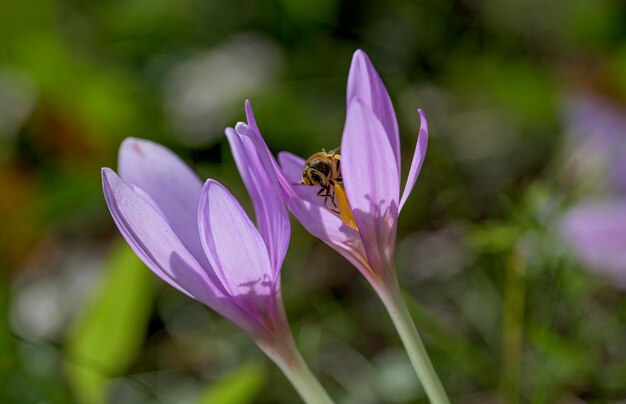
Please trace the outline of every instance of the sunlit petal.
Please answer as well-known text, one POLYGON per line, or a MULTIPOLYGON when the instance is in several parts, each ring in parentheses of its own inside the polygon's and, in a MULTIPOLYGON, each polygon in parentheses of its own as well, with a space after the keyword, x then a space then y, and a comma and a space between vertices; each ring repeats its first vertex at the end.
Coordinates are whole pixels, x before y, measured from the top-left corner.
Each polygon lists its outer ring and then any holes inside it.
POLYGON ((239 127, 245 134, 240 134, 229 127, 226 132, 237 167, 244 183, 253 201, 259 231, 266 245, 274 271, 271 279, 276 280, 289 245, 290 233, 290 225, 287 211, 280 196, 278 183, 273 168, 264 163, 254 144, 253 138, 245 132, 251 129, 239 127))
POLYGON ((387 137, 381 124, 366 104, 357 99, 352 102, 346 121, 341 145, 342 155, 342 174, 347 195, 368 257, 374 266, 380 265, 384 267, 392 260, 395 238, 399 193, 399 178, 395 167, 393 153, 387 137))
POLYGON ((249 297, 270 295, 273 291, 272 270, 268 253, 263 239, 239 203, 226 188, 216 181, 208 179, 203 189, 198 213, 200 233, 203 247, 216 274, 229 294, 237 299, 249 297))
POLYGON ((396 117, 390 97, 381 79, 366 53, 361 50, 357 50, 353 56, 348 79, 347 92, 347 105, 349 110, 351 102, 356 98, 360 99, 370 108, 381 123, 385 133, 389 140, 395 161, 395 165, 399 176, 401 159, 400 150, 400 143, 398 126, 396 117))
POLYGON ((128 185, 121 180, 112 170, 106 168, 102 170, 103 187, 106 201, 114 220, 120 231, 131 247, 150 269, 162 279, 184 293, 218 310, 222 310, 223 306, 218 299, 226 297, 211 278, 212 274, 207 272, 197 261, 184 245, 166 221, 137 193, 128 185))
POLYGON ((197 226, 197 210, 202 188, 202 183, 196 174, 177 156, 168 149, 151 141, 133 138, 127 138, 120 147, 118 164, 120 176, 127 184, 140 188, 145 194, 149 196, 172 229, 200 264, 204 266, 209 265, 201 247, 197 226))

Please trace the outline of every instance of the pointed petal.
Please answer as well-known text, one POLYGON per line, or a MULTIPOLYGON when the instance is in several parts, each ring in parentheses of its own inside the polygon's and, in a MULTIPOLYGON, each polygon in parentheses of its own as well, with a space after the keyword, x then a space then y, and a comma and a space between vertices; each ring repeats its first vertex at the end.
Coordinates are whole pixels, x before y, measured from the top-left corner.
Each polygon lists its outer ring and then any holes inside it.
POLYGON ((269 166, 273 167, 276 178, 280 186, 279 188, 281 198, 284 202, 290 198, 294 193, 292 185, 285 177, 279 165, 262 136, 258 128, 252 109, 251 103, 247 100, 245 104, 246 117, 248 122, 248 126, 252 131, 244 131, 244 135, 253 139, 253 143, 259 155, 262 159, 267 167, 269 161, 269 166))
POLYGON ((250 128, 260 134, 260 132, 254 116, 253 110, 251 104, 252 103, 248 100, 245 101, 245 106, 246 120, 250 128))
POLYGON ((268 157, 263 155, 266 151, 255 146, 255 135, 247 125, 240 123, 235 131, 229 128, 226 132, 237 167, 253 202, 259 231, 266 245, 274 271, 272 279, 277 280, 290 241, 290 225, 288 215, 280 194, 280 189, 274 168, 268 157))
POLYGON ((202 266, 209 266, 201 246, 197 227, 197 211, 202 185, 201 181, 188 165, 168 149, 151 141, 133 138, 127 138, 121 145, 119 155, 119 167, 120 177, 128 184, 141 189, 158 208, 163 217, 190 252, 202 266))
POLYGON ((160 214, 155 211, 148 202, 117 176, 111 169, 105 168, 102 172, 103 188, 106 201, 114 220, 122 234, 134 251, 155 274, 174 287, 188 295, 223 313, 226 305, 218 300, 225 298, 222 292, 215 283, 188 250, 160 214))
POLYGON ((366 53, 361 50, 358 50, 354 53, 349 74, 347 92, 347 105, 349 109, 353 99, 359 98, 370 108, 381 123, 388 138, 395 159, 398 175, 400 175, 400 163, 401 161, 399 131, 396 117, 390 97, 381 79, 366 53))
POLYGON ((234 296, 239 302, 251 302, 258 298, 271 296, 274 291, 273 284, 271 277, 273 273, 268 253, 263 239, 239 203, 226 188, 216 181, 210 179, 205 183, 202 193, 199 210, 199 224, 202 243, 208 258, 222 284, 230 295, 234 296))
POLYGON ((347 116, 341 145, 342 155, 342 173, 345 189, 368 257, 373 266, 387 266, 393 258, 399 195, 399 179, 392 150, 387 137, 381 124, 369 107, 359 99, 355 99, 351 105, 347 116))
POLYGON ((421 170, 424 161, 427 148, 428 138, 428 123, 424 113, 420 108, 418 111, 420 115, 421 123, 416 147, 407 179, 400 202, 399 209, 401 211, 415 184, 421 170))

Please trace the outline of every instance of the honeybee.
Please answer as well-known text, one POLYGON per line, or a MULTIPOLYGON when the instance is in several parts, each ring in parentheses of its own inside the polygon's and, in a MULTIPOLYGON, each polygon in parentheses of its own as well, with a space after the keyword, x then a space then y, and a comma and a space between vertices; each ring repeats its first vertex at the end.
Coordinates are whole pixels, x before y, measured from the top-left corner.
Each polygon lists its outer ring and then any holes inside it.
POLYGON ((358 228, 350 207, 346 194, 343 187, 343 181, 340 168, 341 162, 341 158, 338 148, 327 153, 323 148, 322 151, 314 154, 307 159, 303 168, 300 185, 315 186, 319 186, 320 190, 316 194, 324 198, 324 205, 331 210, 339 215, 342 221, 348 226, 358 231, 358 228), (333 207, 328 206, 329 199, 332 203, 333 207))
POLYGON ((324 197, 324 205, 328 207, 327 202, 331 201, 335 209, 331 208, 334 212, 339 213, 335 199, 335 187, 339 185, 342 181, 340 166, 341 158, 338 148, 327 153, 323 148, 322 151, 314 154, 307 159, 303 168, 300 184, 310 186, 319 186, 320 190, 317 193, 318 196, 324 197))

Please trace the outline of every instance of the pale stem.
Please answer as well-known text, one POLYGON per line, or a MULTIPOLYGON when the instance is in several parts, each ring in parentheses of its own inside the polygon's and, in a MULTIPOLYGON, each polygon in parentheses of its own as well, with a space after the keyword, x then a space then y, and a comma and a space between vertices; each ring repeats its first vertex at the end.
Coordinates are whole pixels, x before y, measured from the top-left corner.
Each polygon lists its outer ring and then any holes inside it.
POLYGON ((425 347, 419 335, 402 296, 396 280, 384 288, 379 289, 379 293, 382 300, 389 313, 399 335, 404 345, 416 373, 422 384, 424 390, 431 403, 436 404, 449 404, 449 400, 430 360, 425 347))
POLYGON ((282 346, 280 350, 273 349, 272 347, 258 343, 261 348, 276 364, 282 371, 306 404, 333 404, 333 402, 328 394, 315 376, 311 371, 293 343, 291 341, 286 344, 291 346, 282 346))

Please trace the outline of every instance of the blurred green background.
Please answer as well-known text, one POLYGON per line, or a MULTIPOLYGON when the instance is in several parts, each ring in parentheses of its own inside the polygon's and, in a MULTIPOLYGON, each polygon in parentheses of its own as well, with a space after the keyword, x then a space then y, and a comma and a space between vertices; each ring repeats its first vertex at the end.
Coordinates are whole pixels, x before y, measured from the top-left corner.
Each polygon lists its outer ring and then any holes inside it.
MULTIPOLYGON (((132 253, 113 224, 101 193, 100 167, 116 167, 116 151, 122 139, 132 136, 155 140, 173 149, 202 176, 221 180, 249 208, 250 202, 234 164, 222 129, 244 119, 243 100, 251 99, 261 130, 273 151, 287 150, 303 156, 339 145, 344 117, 347 73, 353 51, 362 47, 377 67, 393 99, 401 130, 405 177, 419 127, 418 106, 426 110, 431 130, 429 149, 420 179, 400 218, 397 256, 399 276, 414 318, 453 402, 473 403, 498 402, 608 402, 626 398, 626 303, 624 292, 599 271, 589 271, 571 255, 557 228, 561 215, 571 205, 591 195, 609 195, 602 169, 580 169, 581 137, 575 137, 580 100, 619 115, 626 112, 626 5, 615 0, 437 0, 405 1, 305 0, 226 1, 208 0, 106 0, 87 2, 72 0, 2 0, 0 14, 0 403, 298 403, 298 396, 278 369, 232 324, 158 280, 132 253)), ((354 268, 294 222, 291 246, 282 272, 285 304, 299 348, 332 396, 340 403, 418 403, 427 402, 383 306, 354 268)), ((626 132, 612 126, 622 140, 626 143, 626 132)), ((599 127, 592 113, 588 127, 599 127)))

